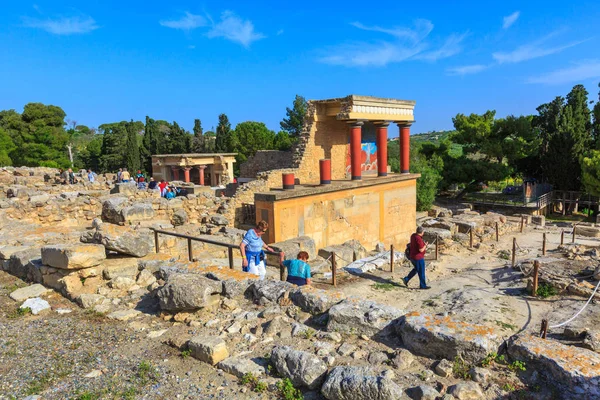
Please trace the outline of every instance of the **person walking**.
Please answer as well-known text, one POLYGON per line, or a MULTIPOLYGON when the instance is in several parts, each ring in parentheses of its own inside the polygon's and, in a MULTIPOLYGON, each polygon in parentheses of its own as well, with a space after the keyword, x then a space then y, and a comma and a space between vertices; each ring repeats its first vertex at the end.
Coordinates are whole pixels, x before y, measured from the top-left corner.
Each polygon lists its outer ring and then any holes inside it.
POLYGON ((75 176, 73 171, 70 167, 68 170, 69 184, 73 185, 75 182, 75 176))
POLYGON ((410 260, 413 265, 413 268, 407 276, 402 279, 404 285, 408 287, 408 283, 417 273, 419 278, 420 289, 429 289, 432 287, 427 286, 425 272, 425 263, 424 259, 425 253, 428 243, 423 241, 424 227, 418 226, 416 232, 411 235, 410 244, 410 260))
POLYGON ((309 264, 307 263, 309 256, 306 251, 300 251, 297 255, 297 259, 293 260, 284 260, 285 255, 282 251, 280 254, 280 266, 287 268, 287 282, 300 286, 311 285, 311 273, 309 264))
POLYGON ((240 251, 243 259, 242 263, 243 271, 258 275, 260 280, 264 280, 266 273, 265 255, 264 250, 273 252, 273 249, 266 245, 262 239, 262 237, 268 228, 268 223, 262 219, 255 227, 247 231, 240 245, 240 251))
POLYGON ((117 183, 121 183, 122 181, 122 179, 123 169, 121 168, 120 167, 117 173, 117 183))

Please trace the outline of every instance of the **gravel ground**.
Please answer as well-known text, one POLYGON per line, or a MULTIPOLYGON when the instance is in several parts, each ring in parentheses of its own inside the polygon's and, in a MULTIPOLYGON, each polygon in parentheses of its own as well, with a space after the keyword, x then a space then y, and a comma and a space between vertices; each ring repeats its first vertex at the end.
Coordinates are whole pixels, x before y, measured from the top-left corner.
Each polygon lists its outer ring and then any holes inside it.
POLYGON ((36 316, 30 315, 18 315, 16 311, 18 304, 7 296, 19 286, 26 286, 24 282, 0 270, 0 399, 22 399, 29 395, 41 395, 43 399, 78 399, 82 400, 103 399, 253 399, 272 398, 267 394, 256 394, 239 385, 236 378, 189 357, 183 358, 178 350, 161 343, 161 338, 148 339, 148 332, 167 328, 173 325, 154 317, 144 316, 133 323, 111 321, 100 315, 87 312, 54 292, 44 297, 54 309, 36 316), (56 309, 71 309, 69 314, 57 314, 56 309), (89 373, 100 375, 96 377, 86 377, 89 373))

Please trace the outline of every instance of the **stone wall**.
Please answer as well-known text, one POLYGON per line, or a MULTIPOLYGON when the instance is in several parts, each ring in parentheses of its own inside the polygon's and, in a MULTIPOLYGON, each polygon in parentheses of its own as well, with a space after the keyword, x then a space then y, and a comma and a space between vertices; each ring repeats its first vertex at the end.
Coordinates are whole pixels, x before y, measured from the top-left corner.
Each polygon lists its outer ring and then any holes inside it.
POLYGON ((391 244, 404 245, 415 228, 416 214, 415 202, 416 196, 416 179, 404 180, 361 187, 352 187, 334 191, 271 201, 256 201, 257 219, 264 219, 274 226, 267 231, 265 240, 270 243, 284 241, 299 236, 308 236, 314 240, 317 248, 343 243, 349 240, 355 239, 368 248, 374 248, 378 242, 383 242, 387 247, 391 244))
POLYGON ((292 167, 293 163, 292 155, 292 151, 262 150, 256 152, 255 156, 251 157, 244 163, 240 165, 240 177, 245 178, 256 178, 257 174, 261 172, 272 170, 292 167))

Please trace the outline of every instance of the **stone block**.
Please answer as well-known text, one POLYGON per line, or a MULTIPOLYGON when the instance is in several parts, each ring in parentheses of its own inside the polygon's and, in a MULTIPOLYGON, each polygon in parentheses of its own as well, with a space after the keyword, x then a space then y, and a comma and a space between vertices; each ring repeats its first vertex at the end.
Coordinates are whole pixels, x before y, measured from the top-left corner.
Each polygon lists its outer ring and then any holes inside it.
POLYGON ((279 373, 282 377, 290 379, 295 386, 299 386, 306 387, 310 389, 315 389, 319 387, 323 381, 327 372, 327 365, 318 357, 313 354, 296 350, 288 346, 277 346, 272 349, 271 356, 271 361, 279 373))
POLYGON ((328 291, 317 289, 311 286, 303 286, 294 291, 289 295, 292 302, 303 310, 312 314, 320 314, 325 312, 331 308, 334 305, 342 301, 346 298, 345 294, 341 292, 328 291))
POLYGON ((386 331, 391 328, 394 321, 402 316, 404 312, 393 307, 369 301, 353 299, 347 299, 330 308, 327 330, 332 331, 352 334, 372 336, 386 331))
POLYGON ((111 224, 103 224, 94 231, 89 231, 83 234, 80 239, 82 243, 91 243, 102 244, 108 250, 137 257, 143 257, 149 254, 154 248, 154 239, 151 231, 146 229, 134 230, 130 228, 111 224))
POLYGON ((121 213, 122 221, 126 223, 130 223, 140 221, 154 220, 155 213, 151 203, 135 203, 135 204, 121 209, 121 213))
POLYGON ((192 356, 197 359, 210 364, 215 365, 229 357, 229 353, 225 341, 219 337, 201 336, 196 336, 189 340, 187 344, 192 356))
POLYGON ((256 377, 262 376, 265 372, 265 368, 252 360, 247 358, 241 357, 230 357, 218 363, 217 367, 222 370, 241 379, 245 374, 251 374, 256 377))
POLYGON ((532 216, 532 223, 541 227, 545 227, 545 216, 543 215, 534 215, 536 216, 532 216))
POLYGON ((106 257, 105 247, 101 245, 91 244, 67 244, 63 245, 59 245, 45 246, 41 248, 42 263, 55 268, 64 269, 79 269, 93 267, 99 265, 106 257))
MULTIPOLYGON (((117 224, 124 222, 121 214, 121 210, 128 204, 128 199, 125 197, 110 197, 102 202, 102 211, 101 215, 102 221, 117 224)), ((118 183, 116 187, 120 186, 118 183)))
POLYGON ((497 352, 503 339, 496 333, 494 329, 486 326, 457 321, 450 317, 435 316, 413 312, 403 316, 396 327, 397 333, 401 335, 404 345, 413 352, 435 358, 445 358, 453 360, 457 355, 470 362, 478 362, 484 359, 490 352, 497 352))
POLYGON ((36 284, 18 289, 10 293, 9 297, 16 301, 22 301, 26 300, 30 298, 38 297, 50 291, 50 290, 40 284, 36 284))
POLYGON ((25 301, 19 308, 21 309, 30 308, 32 314, 36 315, 43 311, 48 310, 51 308, 48 302, 47 301, 40 298, 30 298, 25 301))
POLYGON ((173 273, 169 275, 167 283, 158 290, 157 295, 161 309, 168 311, 190 311, 199 309, 213 304, 214 300, 213 295, 218 295, 222 293, 222 283, 200 275, 194 274, 173 273))
POLYGON ((600 354, 579 347, 566 345, 554 340, 547 340, 534 336, 520 335, 511 337, 508 346, 508 354, 513 359, 525 362, 528 369, 533 369, 545 377, 549 384, 560 390, 560 398, 580 400, 596 398, 600 398, 600 354))
POLYGON ((364 399, 377 400, 402 399, 404 396, 402 388, 397 384, 388 376, 378 374, 372 369, 367 367, 339 366, 334 368, 328 375, 321 389, 321 393, 328 399, 351 400, 360 400, 364 399))
MULTIPOLYGON (((314 259, 317 255, 315 243, 313 239, 307 236, 301 236, 299 237, 280 242, 270 244, 270 247, 277 251, 281 251, 285 252, 285 259, 288 260, 297 259, 297 254, 301 251, 306 251, 309 255, 309 260, 314 259)), ((279 261, 277 259, 277 264, 279 261)))

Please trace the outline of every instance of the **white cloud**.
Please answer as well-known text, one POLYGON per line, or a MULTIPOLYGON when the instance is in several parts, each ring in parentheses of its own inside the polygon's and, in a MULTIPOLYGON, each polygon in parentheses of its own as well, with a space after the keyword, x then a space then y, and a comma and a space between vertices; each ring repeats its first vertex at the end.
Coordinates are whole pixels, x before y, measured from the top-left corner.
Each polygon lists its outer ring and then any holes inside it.
POLYGON ((174 20, 165 20, 159 21, 160 25, 170 28, 184 30, 190 30, 205 26, 208 24, 206 18, 200 15, 196 15, 186 11, 184 16, 178 19, 174 20))
POLYGON ((516 63, 549 55, 561 52, 566 49, 577 45, 586 41, 578 41, 556 46, 547 46, 545 45, 547 41, 558 34, 558 32, 554 32, 538 40, 528 44, 521 45, 514 50, 509 52, 496 52, 492 54, 493 58, 500 63, 516 63))
POLYGON ((491 66, 480 64, 473 65, 468 65, 457 67, 448 68, 446 71, 449 75, 457 75, 461 76, 465 75, 474 74, 481 72, 489 68, 491 66))
POLYGON ((515 12, 503 18, 503 29, 507 29, 511 26, 516 22, 520 15, 520 11, 515 11, 515 12))
POLYGON ((414 23, 415 27, 414 29, 397 27, 389 29, 376 26, 371 26, 373 27, 366 26, 359 22, 354 22, 350 25, 362 30, 384 33, 400 39, 408 39, 414 42, 418 42, 428 36, 435 26, 431 22, 431 21, 423 19, 417 19, 414 23))
POLYGON ((557 70, 538 76, 530 78, 527 82, 529 83, 552 84, 564 84, 568 83, 579 82, 590 79, 596 79, 600 77, 600 60, 589 60, 580 62, 571 67, 557 70))
POLYGON ((283 34, 285 32, 283 31, 285 30, 281 29, 277 31, 276 35, 279 36, 283 34))
POLYGON ((453 34, 448 37, 443 45, 439 49, 425 52, 419 54, 414 58, 428 61, 436 61, 440 59, 447 58, 457 54, 461 52, 462 48, 461 44, 467 35, 467 33, 461 35, 453 34))
POLYGON ((255 31, 253 23, 249 20, 244 20, 239 17, 230 11, 226 11, 221 14, 221 21, 213 25, 207 35, 209 38, 222 37, 228 40, 241 44, 245 47, 248 47, 253 42, 267 37, 261 33, 255 31))
POLYGON ((350 42, 331 47, 324 50, 325 55, 318 60, 321 62, 335 65, 356 66, 383 66, 393 63, 401 62, 410 59, 430 61, 435 61, 457 54, 462 50, 461 43, 467 34, 458 35, 454 34, 448 37, 438 49, 431 50, 432 46, 428 39, 434 27, 430 20, 416 20, 412 28, 397 27, 391 28, 385 28, 378 26, 367 26, 359 22, 350 24, 360 30, 379 33, 393 37, 387 40, 350 42))
POLYGON ((59 17, 52 19, 42 19, 26 17, 23 17, 23 22, 24 26, 31 28, 41 29, 47 32, 58 35, 67 35, 88 33, 99 28, 94 19, 89 16, 73 16, 71 17, 59 17))

